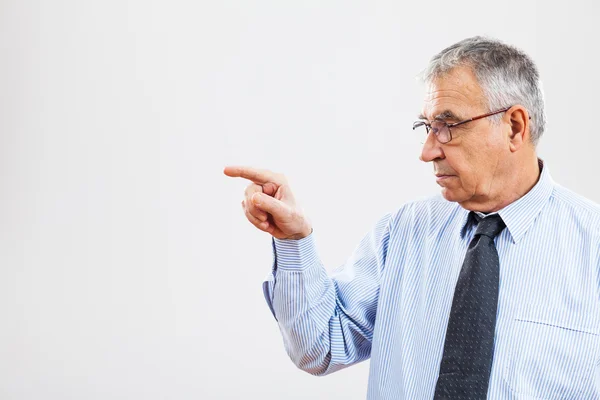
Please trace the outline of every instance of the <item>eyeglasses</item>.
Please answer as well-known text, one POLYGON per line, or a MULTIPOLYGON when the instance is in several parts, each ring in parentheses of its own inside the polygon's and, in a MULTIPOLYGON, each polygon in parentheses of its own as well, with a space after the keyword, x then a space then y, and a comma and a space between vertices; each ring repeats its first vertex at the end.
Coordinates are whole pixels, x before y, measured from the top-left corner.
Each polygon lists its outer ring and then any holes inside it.
POLYGON ((450 128, 473 121, 508 111, 512 106, 500 110, 488 113, 455 123, 449 124, 442 120, 435 120, 430 123, 425 121, 416 121, 413 125, 413 130, 422 130, 422 127, 425 127, 427 136, 432 131, 436 135, 436 139, 443 144, 450 142, 452 140, 452 136, 450 128))

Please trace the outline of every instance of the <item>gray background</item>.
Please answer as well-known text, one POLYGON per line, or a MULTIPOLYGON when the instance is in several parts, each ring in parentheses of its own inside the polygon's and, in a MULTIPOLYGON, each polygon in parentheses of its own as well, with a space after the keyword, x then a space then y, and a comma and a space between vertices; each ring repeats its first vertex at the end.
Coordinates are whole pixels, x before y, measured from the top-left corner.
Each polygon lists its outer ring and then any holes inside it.
POLYGON ((599 89, 597 1, 544 2, 521 1, 264 1, 82 1, 0 0, 0 399, 364 399, 367 388, 368 361, 321 379, 297 370, 286 356, 277 326, 264 301, 261 284, 272 262, 270 237, 247 223, 240 206, 246 181, 224 177, 221 170, 227 164, 245 164, 285 173, 314 226, 323 262, 331 269, 343 262, 362 236, 380 216, 407 201, 439 192, 430 165, 418 161, 420 147, 409 128, 421 108, 422 88, 415 78, 432 55, 451 43, 476 34, 488 34, 525 49, 538 63, 544 82, 549 123, 539 149, 556 181, 599 203, 597 95, 599 89))

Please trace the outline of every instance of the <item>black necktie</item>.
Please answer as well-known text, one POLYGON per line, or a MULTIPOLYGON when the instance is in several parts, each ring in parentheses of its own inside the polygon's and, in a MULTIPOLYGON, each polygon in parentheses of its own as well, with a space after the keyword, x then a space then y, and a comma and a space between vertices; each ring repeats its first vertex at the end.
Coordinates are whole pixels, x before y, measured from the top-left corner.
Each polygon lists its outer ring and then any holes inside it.
POLYGON ((493 357, 494 338, 499 284, 499 259, 493 238, 500 233, 506 226, 498 214, 482 218, 472 212, 471 214, 479 222, 474 236, 468 247, 464 261, 456 286, 448 324, 438 380, 436 386, 434 399, 471 400, 486 398, 493 357))

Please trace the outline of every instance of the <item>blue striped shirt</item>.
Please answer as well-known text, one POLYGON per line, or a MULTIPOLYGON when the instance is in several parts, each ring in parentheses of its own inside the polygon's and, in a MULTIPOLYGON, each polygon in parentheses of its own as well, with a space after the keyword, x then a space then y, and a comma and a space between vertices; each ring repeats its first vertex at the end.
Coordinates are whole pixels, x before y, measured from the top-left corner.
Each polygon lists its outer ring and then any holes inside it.
MULTIPOLYGON (((312 234, 300 240, 273 240, 274 261, 272 270, 263 285, 264 294, 282 333, 286 352, 297 366, 310 374, 325 375, 370 358, 368 400, 431 399, 434 393, 455 286, 470 241, 475 229, 470 212, 438 195, 408 203, 381 218, 359 243, 345 263, 329 274, 320 261, 312 234)), ((500 283, 493 362, 487 399, 600 399, 600 206, 555 183, 546 165, 540 159, 541 175, 537 183, 526 195, 498 211, 507 226, 495 239, 500 261, 500 283)))

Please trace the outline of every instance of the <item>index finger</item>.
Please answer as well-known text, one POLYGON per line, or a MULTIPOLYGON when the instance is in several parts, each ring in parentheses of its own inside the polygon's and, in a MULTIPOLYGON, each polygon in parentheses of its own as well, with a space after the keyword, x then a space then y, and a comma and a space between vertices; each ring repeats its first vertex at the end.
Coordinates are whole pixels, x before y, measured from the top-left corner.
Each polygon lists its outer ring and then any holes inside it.
POLYGON ((224 174, 231 177, 241 177, 253 181, 254 183, 262 185, 271 182, 278 184, 282 184, 283 180, 280 175, 268 170, 243 166, 226 166, 224 169, 224 174))

